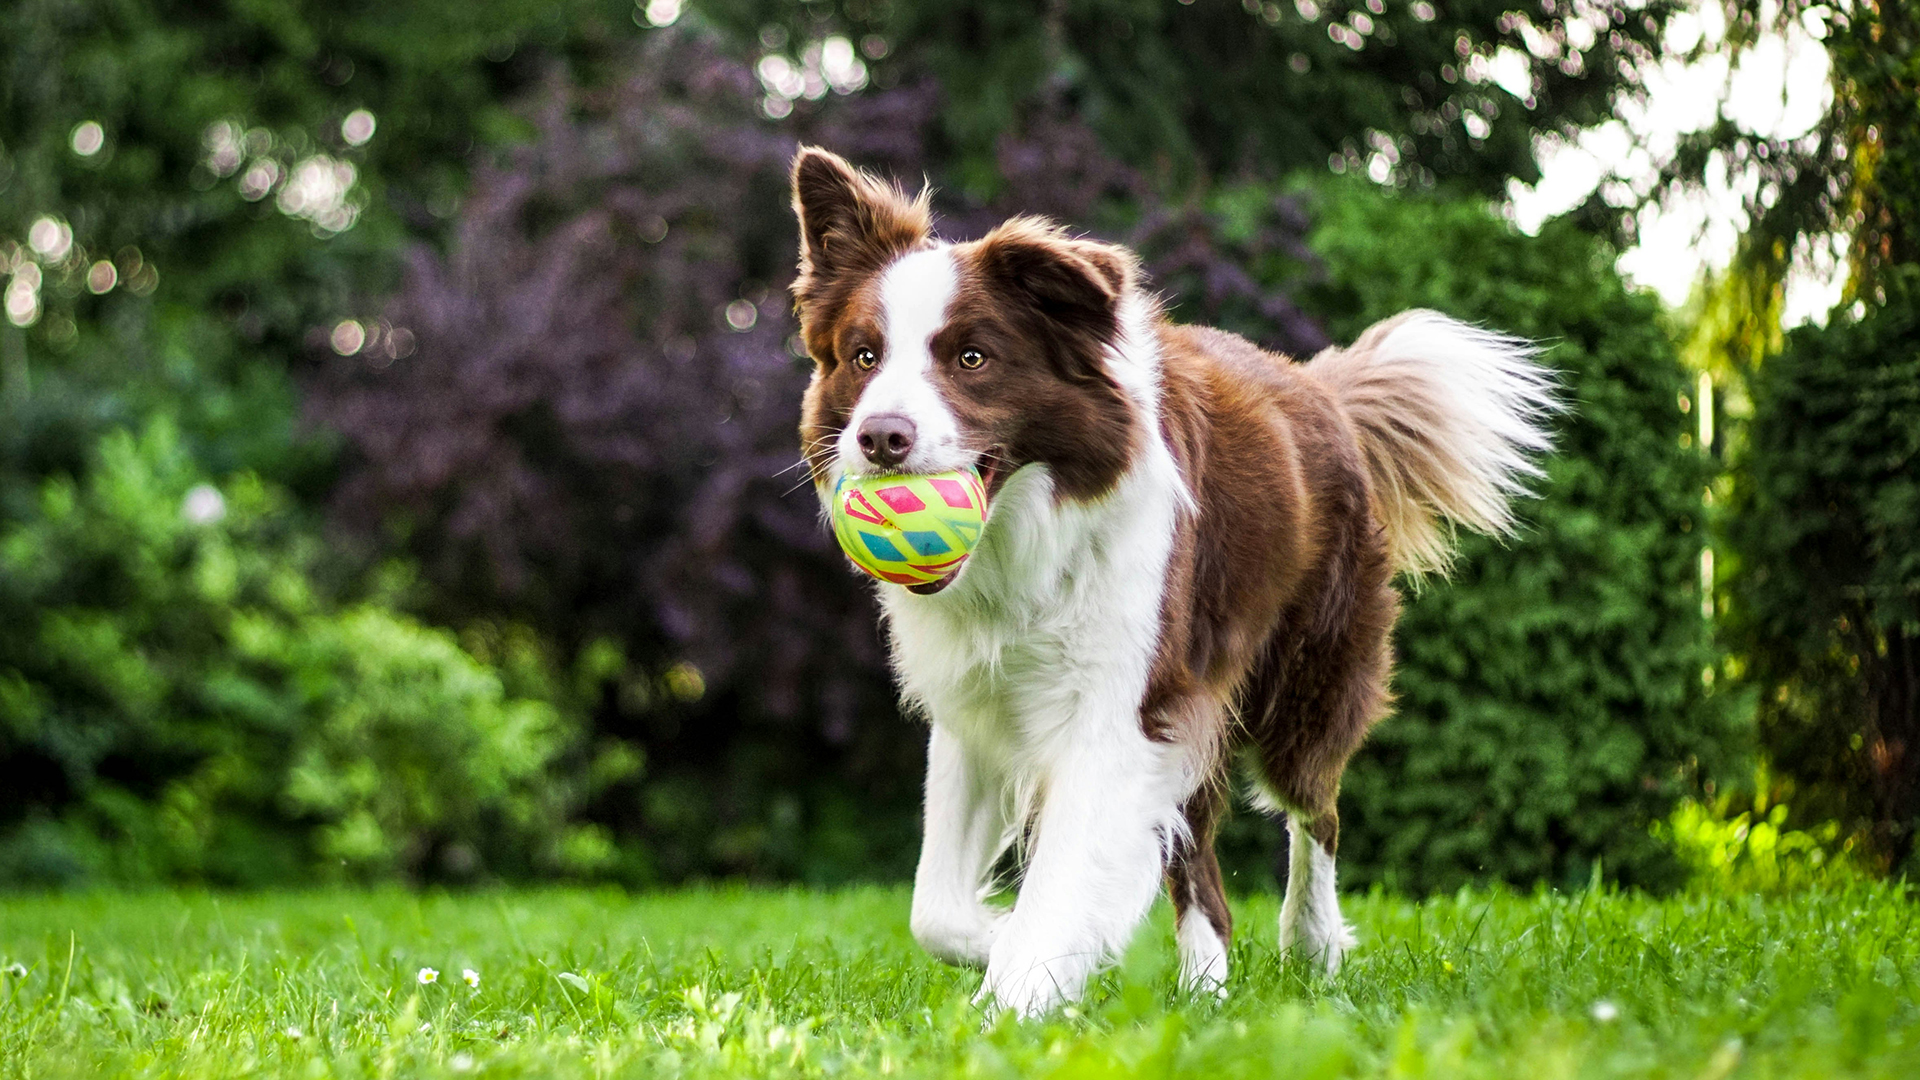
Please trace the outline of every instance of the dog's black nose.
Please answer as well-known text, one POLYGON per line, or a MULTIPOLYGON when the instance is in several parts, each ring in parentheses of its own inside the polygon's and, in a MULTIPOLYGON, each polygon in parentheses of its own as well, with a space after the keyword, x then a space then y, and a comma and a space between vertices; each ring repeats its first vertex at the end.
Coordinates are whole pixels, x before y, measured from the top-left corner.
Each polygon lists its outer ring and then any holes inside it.
POLYGON ((883 467, 895 467, 906 458, 913 448, 916 431, 914 424, 907 417, 896 414, 882 414, 869 417, 859 427, 857 439, 861 452, 873 464, 883 467))

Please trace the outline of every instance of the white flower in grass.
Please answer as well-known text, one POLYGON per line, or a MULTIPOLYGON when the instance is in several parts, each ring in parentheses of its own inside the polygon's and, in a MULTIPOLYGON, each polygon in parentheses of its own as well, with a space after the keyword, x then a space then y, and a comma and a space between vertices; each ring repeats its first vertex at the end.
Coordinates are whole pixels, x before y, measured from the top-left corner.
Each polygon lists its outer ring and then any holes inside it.
POLYGON ((439 971, 430 967, 422 967, 418 973, 417 980, 420 985, 431 985, 437 983, 439 976, 439 971))
POLYGON ((21 963, 15 962, 7 965, 0 971, 4 971, 5 974, 14 978, 25 978, 28 973, 27 968, 21 963))
POLYGON ((1594 1020, 1603 1023, 1608 1023, 1617 1019, 1619 1015, 1619 1008, 1613 1003, 1604 999, 1595 1002, 1592 1006, 1590 1012, 1594 1020))
POLYGON ((284 1035, 291 1040, 299 1040, 303 1037, 303 1033, 299 1027, 295 1026, 290 1026, 285 1029, 284 1035))
POLYGON ((461 976, 464 982, 471 988, 477 989, 480 983, 480 974, 475 970, 470 968, 462 969, 461 976))
POLYGON ((475 1068, 475 1059, 471 1054, 463 1051, 452 1056, 449 1060, 449 1068, 454 1072, 459 1073, 470 1072, 475 1068))

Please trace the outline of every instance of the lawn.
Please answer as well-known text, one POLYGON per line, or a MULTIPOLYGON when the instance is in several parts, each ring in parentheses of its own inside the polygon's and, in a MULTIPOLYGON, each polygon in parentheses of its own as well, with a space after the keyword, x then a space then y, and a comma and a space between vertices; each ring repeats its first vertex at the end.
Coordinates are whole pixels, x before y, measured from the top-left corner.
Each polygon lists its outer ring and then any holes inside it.
POLYGON ((1621 893, 1464 894, 1415 902, 1384 895, 1348 899, 1363 944, 1333 981, 1277 960, 1271 946, 1277 904, 1266 896, 1241 899, 1228 1000, 1188 1000, 1175 990, 1164 904, 1151 930, 1082 1008, 1042 1023, 983 1025, 969 1001, 976 977, 926 960, 907 935, 905 891, 693 891, 631 896, 614 891, 506 891, 459 895, 356 892, 256 895, 108 894, 0 897, 0 964, 19 966, 0 976, 0 1076, 664 1076, 853 1075, 1319 1077, 1366 1076, 1920 1077, 1920 943, 1913 934, 1915 903, 1893 887, 1857 886, 1782 899, 1693 895, 1662 900, 1621 893))

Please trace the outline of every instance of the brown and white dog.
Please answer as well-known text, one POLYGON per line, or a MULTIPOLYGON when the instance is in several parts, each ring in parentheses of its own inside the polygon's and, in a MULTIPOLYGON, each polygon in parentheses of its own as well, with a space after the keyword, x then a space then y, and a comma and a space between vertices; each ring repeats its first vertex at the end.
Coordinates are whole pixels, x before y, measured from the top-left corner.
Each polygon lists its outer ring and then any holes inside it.
POLYGON ((938 958, 986 968, 980 999, 1029 1015, 1078 997, 1093 973, 1124 948, 1165 880, 1175 904, 1183 980, 1217 992, 1226 978, 1230 917, 1212 844, 1235 760, 1249 761, 1261 804, 1286 810, 1293 853, 1278 940, 1334 970, 1353 941, 1335 896, 1336 796, 1346 761, 1389 705, 1390 631, 1399 610, 1392 575, 1440 568, 1449 556, 1448 520, 1495 534, 1510 528, 1509 500, 1537 470, 1529 456, 1546 449, 1554 382, 1525 343, 1418 310, 1373 326, 1354 344, 1297 364, 1228 333, 1166 322, 1128 250, 1071 236, 1044 220, 1016 217, 973 243, 944 243, 933 234, 928 205, 818 149, 802 149, 792 171, 802 250, 793 294, 815 371, 803 404, 802 445, 823 501, 842 473, 929 472, 978 466, 990 492, 988 525, 970 559, 950 577, 926 586, 878 585, 903 697, 931 721, 923 845, 912 898, 911 931, 938 958), (1013 843, 1024 843, 1026 868, 1011 909, 987 903, 991 867, 1013 843))

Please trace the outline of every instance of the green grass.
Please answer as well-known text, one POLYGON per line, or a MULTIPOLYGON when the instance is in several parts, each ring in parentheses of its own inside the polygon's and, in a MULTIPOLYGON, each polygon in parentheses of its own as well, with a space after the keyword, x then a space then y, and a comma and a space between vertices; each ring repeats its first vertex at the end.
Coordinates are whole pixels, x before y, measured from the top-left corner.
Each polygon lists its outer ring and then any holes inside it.
POLYGON ((0 898, 0 962, 24 965, 25 976, 0 974, 0 1076, 660 1076, 855 1075, 1313 1077, 1368 1076, 1920 1077, 1920 949, 1913 902, 1893 887, 1854 886, 1782 899, 1697 895, 1661 900, 1629 894, 1468 894, 1416 903, 1381 895, 1348 900, 1363 945, 1331 982, 1273 955, 1274 901, 1242 900, 1230 998, 1224 1003, 1188 1000, 1175 991, 1164 907, 1122 968, 1105 978, 1082 1008, 1043 1023, 983 1025, 969 1002, 976 976, 926 960, 907 935, 905 891, 686 891, 632 898, 616 892, 548 891, 419 896, 397 892, 232 896, 162 894, 0 898), (421 986, 420 968, 438 968, 439 982, 421 986), (460 981, 463 967, 479 971, 477 990, 460 981))

